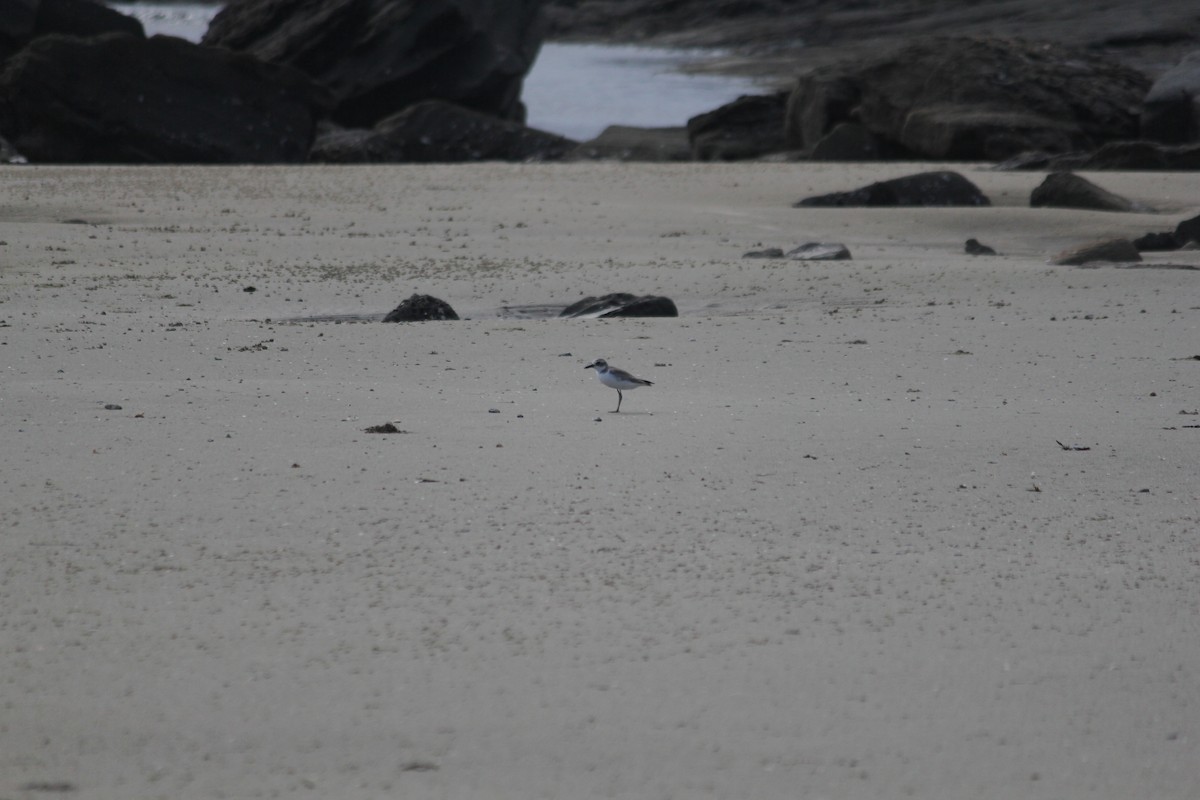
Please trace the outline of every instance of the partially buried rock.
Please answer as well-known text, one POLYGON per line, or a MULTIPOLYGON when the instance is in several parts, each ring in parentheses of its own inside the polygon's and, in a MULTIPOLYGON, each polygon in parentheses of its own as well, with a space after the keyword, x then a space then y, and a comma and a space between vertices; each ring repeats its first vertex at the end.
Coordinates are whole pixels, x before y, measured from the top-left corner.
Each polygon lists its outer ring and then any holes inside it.
POLYGON ((971 238, 965 241, 964 249, 966 253, 973 256, 988 255, 996 255, 996 251, 992 248, 979 242, 976 238, 971 238))
POLYGON ((851 254, 844 244, 836 243, 826 243, 810 242, 801 245, 787 252, 784 257, 793 260, 846 260, 851 259, 851 254))
POLYGON ((1120 238, 1113 238, 1092 242, 1063 251, 1051 258, 1050 263, 1057 265, 1081 265, 1093 262, 1130 263, 1142 261, 1141 256, 1134 244, 1128 240, 1120 238))
POLYGON ((627 293, 614 293, 598 297, 586 297, 566 307, 560 312, 559 317, 590 318, 613 317, 678 317, 678 311, 673 301, 664 296, 637 296, 627 293))
POLYGON ((935 171, 911 175, 872 184, 855 190, 805 198, 795 203, 793 207, 911 207, 990 206, 990 201, 975 185, 958 173, 950 171, 935 171))
POLYGON ((1148 208, 1106 190, 1086 179, 1069 172, 1056 172, 1047 176, 1043 182, 1032 191, 1030 201, 1031 207, 1051 207, 1126 212, 1133 211, 1148 211, 1148 208))
POLYGON ((753 251, 749 251, 743 254, 742 258, 769 259, 780 259, 784 257, 784 252, 781 248, 775 247, 753 251))
POLYGON ((414 294, 399 305, 384 317, 383 322, 397 322, 439 320, 459 320, 458 316, 451 306, 443 300, 427 295, 414 294))

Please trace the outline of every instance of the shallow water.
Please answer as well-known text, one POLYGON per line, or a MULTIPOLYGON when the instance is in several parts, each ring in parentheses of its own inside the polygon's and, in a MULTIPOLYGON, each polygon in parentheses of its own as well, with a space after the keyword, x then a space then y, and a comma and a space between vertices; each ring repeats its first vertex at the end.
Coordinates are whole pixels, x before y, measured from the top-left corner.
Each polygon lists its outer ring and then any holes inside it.
MULTIPOLYGON (((679 67, 714 54, 710 51, 685 51, 629 46, 550 44, 544 45, 526 81, 523 93, 528 125, 579 140, 594 138, 607 126, 616 124, 643 127, 683 126, 691 116, 717 108, 743 94, 762 92, 750 78, 684 74, 679 67)), ((163 34, 199 41, 219 6, 191 3, 175 4, 143 3, 111 6, 142 21, 148 35, 163 34)))

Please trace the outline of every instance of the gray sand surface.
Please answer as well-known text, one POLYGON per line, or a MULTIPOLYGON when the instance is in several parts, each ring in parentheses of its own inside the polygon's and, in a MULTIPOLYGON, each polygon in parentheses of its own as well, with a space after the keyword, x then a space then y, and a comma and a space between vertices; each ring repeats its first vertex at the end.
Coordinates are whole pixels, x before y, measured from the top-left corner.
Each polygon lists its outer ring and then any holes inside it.
POLYGON ((1160 212, 1124 214, 1027 208, 1041 175, 956 166, 994 201, 985 209, 793 209, 795 199, 918 171, 928 165, 590 165, 325 168, 5 168, 0 185, 0 799, 435 798, 494 800, 544 798, 1198 798, 1200 785, 1200 251, 1148 254, 1142 269, 1048 266, 1048 255, 1093 238, 1167 229, 1200 211, 1195 175, 1092 173, 1087 178, 1160 212), (537 310, 612 291, 668 294, 682 310, 678 319, 555 320, 537 310), (444 298, 467 320, 393 325, 347 321, 381 315, 415 291, 444 298), (810 263, 741 259, 742 252, 809 241, 845 242, 854 260, 810 263), (584 366, 598 356, 656 383, 617 400, 584 366), (969 236, 998 249, 996 258, 962 254, 969 236), (363 432, 391 420, 404 434, 363 432))

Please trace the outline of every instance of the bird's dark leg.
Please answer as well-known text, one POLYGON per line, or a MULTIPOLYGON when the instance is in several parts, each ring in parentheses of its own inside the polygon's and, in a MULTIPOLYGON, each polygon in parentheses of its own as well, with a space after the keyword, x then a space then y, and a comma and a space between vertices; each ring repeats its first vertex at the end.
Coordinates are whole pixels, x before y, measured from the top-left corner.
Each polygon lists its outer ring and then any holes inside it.
POLYGON ((614 413, 619 413, 620 406, 623 399, 623 396, 620 390, 618 390, 618 397, 619 395, 618 405, 614 413))

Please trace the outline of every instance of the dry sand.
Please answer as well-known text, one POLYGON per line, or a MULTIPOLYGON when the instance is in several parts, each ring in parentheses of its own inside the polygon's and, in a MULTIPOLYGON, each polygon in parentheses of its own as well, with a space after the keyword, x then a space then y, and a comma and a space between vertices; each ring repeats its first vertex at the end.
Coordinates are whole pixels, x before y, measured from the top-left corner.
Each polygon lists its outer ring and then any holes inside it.
MULTIPOLYGON (((1027 208, 1040 175, 958 167, 994 200, 992 209, 795 210, 797 198, 918 171, 924 165, 593 165, 324 168, 6 168, 0 181, 0 799, 20 800, 68 791, 82 800, 292 797, 355 798, 1197 798, 1200 786, 1200 271, 1047 266, 1046 255, 1097 236, 1169 229, 1200 210, 1196 175, 1092 174, 1096 183, 1160 209, 1160 214, 1113 214, 1027 208), (597 321, 527 318, 504 307, 558 305, 609 290, 669 294, 681 307, 679 319, 597 321), (415 290, 447 299, 467 321, 391 325, 295 319, 383 313, 415 290), (817 263, 743 260, 743 251, 815 240, 845 242, 855 260, 817 263), (582 366, 599 356, 656 382, 623 402, 582 366), (963 255, 968 236, 997 248, 998 258, 963 255), (363 428, 393 420, 405 434, 366 434, 363 428)), ((1176 252, 1147 261, 1200 267, 1200 252, 1176 252)))

